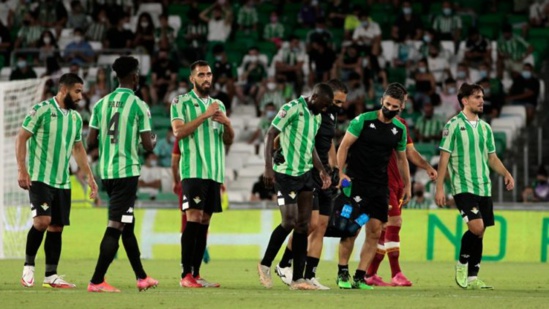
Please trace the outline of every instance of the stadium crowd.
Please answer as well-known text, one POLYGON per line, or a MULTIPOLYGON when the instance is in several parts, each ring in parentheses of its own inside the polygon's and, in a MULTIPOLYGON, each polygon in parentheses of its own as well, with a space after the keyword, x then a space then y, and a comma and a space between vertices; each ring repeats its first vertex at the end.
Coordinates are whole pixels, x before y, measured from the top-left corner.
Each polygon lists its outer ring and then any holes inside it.
MULTIPOLYGON (((549 45, 543 37, 549 33, 549 1, 535 1, 528 7, 521 8, 512 1, 408 1, 404 0, 330 1, 256 1, 252 0, 180 1, 87 0, 59 1, 47 0, 41 1, 10 0, 0 2, 0 65, 9 68, 9 80, 49 76, 52 80, 43 97, 52 97, 56 90, 52 87, 63 72, 74 72, 85 78, 85 99, 78 104, 86 134, 92 105, 116 87, 111 68, 100 61, 103 56, 134 53, 142 58, 140 86, 136 94, 150 105, 153 116, 153 130, 160 135, 154 153, 143 154, 145 176, 139 183, 142 192, 153 198, 161 191, 169 192, 171 187, 169 172, 171 153, 175 139, 170 127, 169 108, 173 98, 190 90, 189 64, 199 59, 206 59, 212 67, 214 78, 211 96, 224 102, 235 123, 251 116, 240 112, 253 109, 252 118, 237 134, 236 142, 253 148, 252 154, 261 154, 263 136, 279 108, 286 102, 310 91, 314 84, 337 77, 350 88, 342 113, 338 115, 337 139, 341 139, 350 120, 361 113, 376 109, 389 82, 401 82, 411 95, 401 116, 407 121, 419 151, 435 165, 442 128, 445 122, 461 110, 455 93, 463 83, 478 83, 485 88, 485 110, 483 118, 489 122, 499 117, 503 106, 516 105, 525 107, 528 124, 533 120, 541 89, 537 71, 549 45)), ((416 173, 413 167, 415 197, 408 207, 426 208, 437 207, 427 194, 432 185, 426 174, 416 173)), ((275 198, 273 193, 252 182, 246 192, 252 191, 252 200, 275 198)), ((91 153, 93 160, 97 161, 97 153, 91 153)), ((228 181, 237 179, 235 173, 228 181)))

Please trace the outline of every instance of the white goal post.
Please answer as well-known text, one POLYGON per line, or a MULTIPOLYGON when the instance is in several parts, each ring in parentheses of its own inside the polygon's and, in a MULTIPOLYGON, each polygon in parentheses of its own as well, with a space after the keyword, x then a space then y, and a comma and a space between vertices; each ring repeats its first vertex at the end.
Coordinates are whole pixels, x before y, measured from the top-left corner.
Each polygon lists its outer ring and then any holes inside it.
POLYGON ((18 175, 15 153, 15 138, 25 116, 35 104, 41 102, 46 79, 31 79, 19 81, 0 82, 0 210, 0 259, 24 257, 25 244, 27 232, 32 224, 32 220, 30 212, 28 192, 20 188, 17 181, 18 175))

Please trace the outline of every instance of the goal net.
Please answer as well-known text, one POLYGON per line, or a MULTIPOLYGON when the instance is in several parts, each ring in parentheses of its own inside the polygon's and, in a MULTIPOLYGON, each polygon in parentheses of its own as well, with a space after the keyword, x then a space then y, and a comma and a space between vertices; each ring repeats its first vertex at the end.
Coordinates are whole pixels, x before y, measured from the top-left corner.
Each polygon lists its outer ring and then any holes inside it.
POLYGON ((33 106, 41 101, 46 79, 33 79, 29 80, 6 82, 0 82, 0 210, 0 259, 7 258, 20 258, 24 256, 26 237, 28 231, 32 224, 32 219, 29 204, 28 192, 20 188, 17 181, 18 175, 15 153, 15 139, 24 118, 33 106))

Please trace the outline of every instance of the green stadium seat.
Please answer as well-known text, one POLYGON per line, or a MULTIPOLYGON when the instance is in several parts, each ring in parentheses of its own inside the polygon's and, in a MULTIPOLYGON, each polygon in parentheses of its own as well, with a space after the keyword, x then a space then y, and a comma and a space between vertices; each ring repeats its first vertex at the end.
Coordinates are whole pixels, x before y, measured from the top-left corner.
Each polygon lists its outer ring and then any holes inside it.
POLYGON ((471 9, 478 14, 479 13, 481 13, 485 11, 485 1, 473 0, 458 0, 457 2, 459 3, 461 8, 466 8, 471 9))
POLYGON ((186 16, 187 12, 189 11, 190 7, 189 5, 179 4, 170 4, 168 7, 168 15, 173 15, 186 16))
POLYGON ((298 28, 293 31, 293 34, 299 38, 300 40, 305 41, 308 33, 311 29, 303 28, 298 28))
POLYGON ((496 40, 498 36, 497 29, 492 26, 485 26, 479 28, 479 33, 483 36, 487 38, 492 40, 496 40))
POLYGON ((170 118, 168 117, 164 117, 159 116, 155 117, 152 117, 151 120, 153 128, 158 129, 168 129, 171 125, 170 118))
POLYGON ((535 39, 541 39, 543 38, 547 40, 548 38, 549 40, 549 28, 531 28, 528 33, 528 37, 531 39, 537 38, 535 39))
POLYGON ((479 16, 479 27, 487 26, 498 27, 498 29, 502 25, 505 18, 505 15, 501 13, 489 13, 491 14, 486 14, 479 16))
POLYGON ((156 200, 159 201, 170 201, 177 202, 178 200, 178 199, 177 195, 174 194, 170 192, 171 193, 165 192, 161 192, 156 196, 156 200))
POLYGON ((0 55, 0 70, 4 67, 5 61, 4 55, 0 55))
POLYGON ((544 57, 547 53, 549 50, 549 43, 548 39, 549 37, 545 38, 532 38, 527 41, 533 46, 533 47, 535 51, 539 53, 540 56, 544 57))
POLYGON ((431 143, 425 143, 417 142, 419 143, 414 143, 414 146, 419 153, 426 158, 427 162, 428 161, 434 156, 438 154, 438 149, 437 144, 431 143))
POLYGON ((430 3, 429 13, 430 11, 430 13, 433 17, 437 15, 442 14, 442 3, 440 2, 433 2, 435 3, 430 3))
POLYGON ((524 23, 528 23, 528 16, 523 14, 521 15, 507 15, 506 17, 506 21, 510 23, 511 25, 516 24, 524 23))
POLYGON ((290 2, 285 4, 283 10, 283 15, 290 16, 292 16, 297 19, 298 12, 300 11, 302 4, 301 2, 294 3, 290 2))
POLYGON ((179 80, 183 79, 188 80, 188 79, 190 75, 190 68, 186 67, 181 67, 178 72, 178 80, 179 80))
POLYGON ((412 3, 412 9, 413 13, 418 14, 422 14, 423 12, 423 7, 422 3, 412 3))
POLYGON ((154 117, 158 116, 162 117, 169 116, 169 113, 165 107, 161 105, 154 105, 150 107, 151 115, 154 117))
POLYGON ((398 67, 394 68, 392 67, 388 67, 387 70, 388 78, 390 82, 397 82, 403 84, 405 84, 406 78, 406 69, 404 68, 398 67))
POLYGON ((495 132, 493 133, 494 137, 494 141, 496 148, 496 153, 498 157, 503 158, 507 148, 507 144, 506 133, 502 132, 495 132))
POLYGON ((509 13, 513 12, 514 6, 513 2, 498 1, 497 8, 498 6, 498 12, 503 13, 509 13))

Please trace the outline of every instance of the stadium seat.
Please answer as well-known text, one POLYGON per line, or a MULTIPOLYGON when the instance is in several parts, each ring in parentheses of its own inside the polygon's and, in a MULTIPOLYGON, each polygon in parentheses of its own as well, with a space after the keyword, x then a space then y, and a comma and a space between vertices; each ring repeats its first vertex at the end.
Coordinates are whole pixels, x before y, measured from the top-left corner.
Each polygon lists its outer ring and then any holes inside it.
POLYGON ((160 105, 154 105, 150 107, 150 109, 152 116, 156 117, 156 116, 160 117, 164 117, 168 116, 169 113, 165 107, 166 106, 160 105))
POLYGON ((496 148, 496 152, 498 156, 498 157, 502 158, 503 157, 508 146, 507 145, 507 138, 505 133, 503 132, 494 132, 494 140, 496 148))
POLYGON ((249 167, 245 165, 245 167, 237 171, 238 173, 238 180, 239 180, 243 177, 252 178, 256 178, 260 176, 262 174, 263 170, 264 169, 257 169, 255 166, 249 167))
POLYGON ((437 155, 438 151, 438 147, 436 144, 430 143, 425 143, 417 142, 419 143, 414 143, 414 146, 419 153, 423 156, 424 156, 427 161, 429 161, 433 156, 437 155))
POLYGON ((180 4, 170 4, 168 7, 168 14, 170 15, 174 15, 185 16, 190 8, 190 5, 180 4))
POLYGON ((166 129, 170 127, 171 125, 170 118, 168 117, 164 117, 158 116, 152 118, 152 124, 153 128, 157 129, 158 128, 164 128, 166 129))
POLYGON ((90 41, 87 43, 89 43, 91 47, 94 51, 98 51, 102 50, 103 46, 102 42, 98 41, 90 41))
POLYGON ((255 151, 254 146, 247 143, 233 143, 230 148, 229 153, 234 154, 240 154, 247 157, 247 156, 252 155, 253 155, 255 151))
POLYGON ((500 115, 501 117, 512 116, 518 116, 522 118, 524 120, 526 120, 526 110, 524 106, 516 105, 508 105, 502 107, 500 115))
POLYGON ((5 81, 9 80, 9 79, 11 72, 11 67, 3 67, 0 71, 0 79, 1 81, 5 81))
POLYGON ((257 117, 247 117, 246 119, 246 123, 245 127, 249 130, 253 130, 257 129, 258 126, 261 121, 261 118, 257 117))
POLYGON ((265 160, 262 157, 255 155, 251 156, 250 155, 244 163, 244 167, 247 168, 251 168, 253 167, 256 171, 263 170, 265 164, 265 160))
POLYGON ((179 15, 169 15, 168 18, 168 25, 172 27, 174 29, 174 33, 178 33, 180 28, 181 28, 182 23, 181 18, 179 15))

